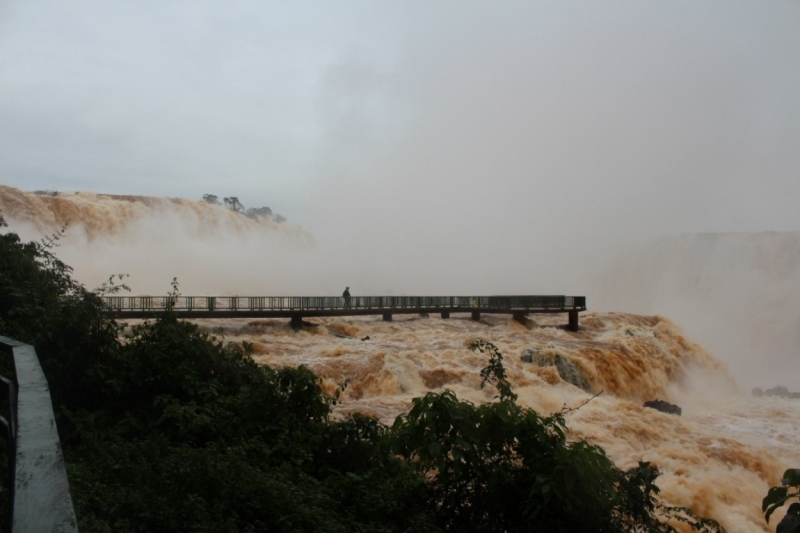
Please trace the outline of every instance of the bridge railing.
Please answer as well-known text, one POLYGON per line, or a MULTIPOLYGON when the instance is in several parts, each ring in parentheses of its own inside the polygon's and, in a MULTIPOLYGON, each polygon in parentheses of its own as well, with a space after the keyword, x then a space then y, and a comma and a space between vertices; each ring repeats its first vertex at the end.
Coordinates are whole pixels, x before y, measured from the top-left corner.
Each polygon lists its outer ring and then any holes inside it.
POLYGON ((355 296, 347 300, 342 297, 330 297, 218 296, 104 296, 105 304, 114 311, 154 311, 166 309, 170 305, 177 311, 294 311, 317 310, 356 309, 451 308, 542 310, 585 310, 585 297, 571 296, 522 296, 355 296))
POLYGON ((7 400, 8 409, 4 412, 8 417, 0 416, 0 422, 8 447, 11 494, 10 519, 12 533, 48 531, 57 531, 65 533, 77 533, 78 530, 59 438, 56 427, 48 385, 34 348, 10 338, 0 336, 0 350, 11 355, 15 374, 14 381, 0 377, 0 392, 7 400))

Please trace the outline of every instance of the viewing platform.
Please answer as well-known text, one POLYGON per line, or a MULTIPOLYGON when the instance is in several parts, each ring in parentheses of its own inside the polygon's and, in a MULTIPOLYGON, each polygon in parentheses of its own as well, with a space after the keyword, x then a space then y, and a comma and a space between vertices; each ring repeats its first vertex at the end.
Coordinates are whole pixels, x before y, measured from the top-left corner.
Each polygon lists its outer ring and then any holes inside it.
POLYGON ((341 297, 284 297, 262 296, 105 296, 103 300, 116 318, 141 319, 156 317, 170 306, 179 318, 289 318, 293 328, 300 329, 304 318, 315 317, 379 315, 389 322, 395 314, 439 314, 444 320, 454 313, 469 313, 473 320, 480 320, 481 314, 510 314, 516 320, 524 324, 527 314, 546 313, 568 313, 568 330, 577 331, 579 327, 579 312, 586 310, 586 296, 543 296, 512 296, 355 296, 348 299, 341 297))

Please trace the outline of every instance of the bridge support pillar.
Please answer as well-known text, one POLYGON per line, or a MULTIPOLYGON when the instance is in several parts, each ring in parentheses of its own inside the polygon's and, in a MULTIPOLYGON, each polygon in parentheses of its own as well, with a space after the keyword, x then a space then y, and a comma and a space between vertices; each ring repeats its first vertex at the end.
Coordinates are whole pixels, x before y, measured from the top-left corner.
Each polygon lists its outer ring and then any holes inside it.
POLYGON ((471 316, 472 320, 477 321, 479 321, 481 313, 477 311, 473 311, 471 314, 471 316))
POLYGON ((297 330, 301 329, 302 327, 302 316, 297 315, 293 315, 292 317, 291 315, 291 322, 290 322, 292 329, 297 330))
POLYGON ((568 329, 571 331, 579 331, 579 316, 578 311, 569 311, 569 320, 568 329))
POLYGON ((525 312, 514 312, 512 316, 514 320, 524 325, 525 325, 527 321, 525 312))
POLYGON ((383 321, 392 321, 392 314, 390 313, 383 313, 383 321))
POLYGON ((450 313, 448 312, 441 312, 441 318, 444 319, 449 319, 450 317, 450 313))

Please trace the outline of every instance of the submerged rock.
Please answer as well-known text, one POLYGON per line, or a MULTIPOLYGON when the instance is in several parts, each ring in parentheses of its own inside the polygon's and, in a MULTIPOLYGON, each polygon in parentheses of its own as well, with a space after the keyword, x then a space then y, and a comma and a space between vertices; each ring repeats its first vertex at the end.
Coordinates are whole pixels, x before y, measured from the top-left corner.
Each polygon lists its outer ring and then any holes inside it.
POLYGON ((682 412, 681 407, 662 400, 657 399, 652 401, 648 401, 643 404, 645 408, 646 407, 654 409, 669 414, 673 414, 681 416, 682 412))
POLYGON ((521 361, 531 363, 541 367, 555 366, 562 380, 582 389, 588 392, 592 392, 591 384, 583 372, 576 363, 567 357, 550 352, 543 352, 532 348, 521 351, 521 361))

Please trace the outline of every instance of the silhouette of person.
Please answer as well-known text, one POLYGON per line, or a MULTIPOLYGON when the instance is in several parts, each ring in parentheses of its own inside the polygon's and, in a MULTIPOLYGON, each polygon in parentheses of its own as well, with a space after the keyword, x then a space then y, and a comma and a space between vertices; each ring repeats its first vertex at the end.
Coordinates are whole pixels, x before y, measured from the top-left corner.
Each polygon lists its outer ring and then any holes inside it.
POLYGON ((349 285, 345 290, 342 295, 344 299, 344 307, 346 308, 350 308, 351 302, 351 297, 349 289, 349 285))

